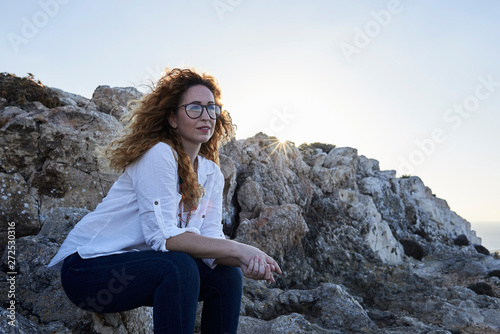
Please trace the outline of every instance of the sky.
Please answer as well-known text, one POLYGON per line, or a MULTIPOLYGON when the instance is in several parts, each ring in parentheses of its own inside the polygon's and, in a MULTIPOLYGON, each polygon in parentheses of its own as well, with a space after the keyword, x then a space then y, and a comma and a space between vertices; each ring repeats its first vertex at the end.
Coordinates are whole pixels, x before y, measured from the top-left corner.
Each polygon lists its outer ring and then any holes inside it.
POLYGON ((398 175, 418 175, 437 197, 445 199, 454 211, 477 227, 488 228, 481 237, 485 246, 500 249, 500 177, 498 173, 500 165, 500 61, 500 2, 492 0, 474 1, 389 0, 270 1, 252 0, 121 1, 73 0, 4 1, 0 2, 0 71, 23 76, 31 72, 46 85, 90 98, 97 86, 134 87, 145 92, 149 83, 158 79, 165 67, 191 67, 214 74, 223 89, 223 102, 237 126, 237 139, 248 138, 261 131, 298 146, 303 143, 320 142, 356 148, 359 154, 379 161, 382 170, 396 170, 398 175))

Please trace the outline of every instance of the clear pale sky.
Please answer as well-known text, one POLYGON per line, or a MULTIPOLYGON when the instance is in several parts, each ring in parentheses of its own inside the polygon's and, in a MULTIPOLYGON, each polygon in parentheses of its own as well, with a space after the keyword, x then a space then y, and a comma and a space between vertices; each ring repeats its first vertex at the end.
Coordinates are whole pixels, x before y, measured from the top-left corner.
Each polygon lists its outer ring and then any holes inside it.
POLYGON ((452 210, 474 224, 480 222, 500 222, 500 153, 498 147, 500 140, 500 1, 488 1, 310 1, 211 0, 187 1, 119 1, 42 0, 38 1, 0 1, 0 70, 22 76, 30 72, 45 84, 90 98, 98 85, 141 87, 159 76, 164 67, 193 67, 212 73, 219 79, 224 95, 224 105, 238 126, 237 138, 247 138, 260 131, 298 144, 316 141, 357 148, 359 154, 378 160, 382 170, 397 170, 399 175, 408 174, 420 176, 438 197, 446 199, 452 210))

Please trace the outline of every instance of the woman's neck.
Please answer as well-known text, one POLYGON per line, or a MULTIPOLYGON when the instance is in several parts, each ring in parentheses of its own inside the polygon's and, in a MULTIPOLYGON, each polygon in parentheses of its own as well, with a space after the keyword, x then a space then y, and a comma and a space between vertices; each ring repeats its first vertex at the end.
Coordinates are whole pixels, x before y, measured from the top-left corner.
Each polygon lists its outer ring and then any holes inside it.
POLYGON ((185 152, 189 157, 192 165, 194 168, 194 165, 200 149, 201 148, 201 144, 195 145, 188 145, 184 144, 183 147, 183 148, 185 152))

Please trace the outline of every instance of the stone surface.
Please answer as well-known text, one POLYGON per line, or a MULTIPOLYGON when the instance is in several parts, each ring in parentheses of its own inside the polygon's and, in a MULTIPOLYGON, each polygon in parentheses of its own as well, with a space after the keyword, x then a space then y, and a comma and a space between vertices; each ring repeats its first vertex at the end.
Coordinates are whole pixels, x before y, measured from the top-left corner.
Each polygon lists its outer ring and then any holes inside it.
MULTIPOLYGON (((33 101, 27 111, 15 106, 8 106, 0 111, 0 123, 4 124, 0 129, 0 167, 2 207, 0 214, 0 225, 4 231, 7 222, 16 222, 16 233, 18 237, 36 234, 40 231, 46 218, 52 210, 61 207, 75 207, 91 210, 100 202, 118 175, 107 170, 103 160, 96 155, 96 149, 107 144, 121 127, 113 117, 92 109, 87 109, 88 105, 81 107, 80 99, 71 104, 66 97, 67 105, 50 109, 33 101)), ((2 251, 6 242, 1 242, 2 251)))
MULTIPOLYGON (((36 325, 40 332, 50 332, 56 327, 56 332, 79 333, 152 333, 152 309, 145 307, 121 313, 99 315, 81 310, 71 303, 62 289, 59 272, 45 267, 58 250, 59 243, 53 241, 51 237, 39 236, 27 236, 17 240, 16 246, 18 255, 17 260, 18 268, 16 278, 16 308, 19 314, 30 321, 31 326, 36 325)), ((53 218, 61 223, 57 216, 53 218)), ((73 211, 66 213, 71 216, 73 211)))
POLYGON ((0 307, 0 329, 2 329, 2 333, 9 334, 31 334, 39 332, 39 326, 20 315, 14 312, 4 308, 0 307))
POLYGON ((90 102, 95 104, 99 111, 110 115, 119 120, 128 111, 127 106, 128 102, 132 100, 139 100, 143 94, 133 87, 112 87, 103 85, 98 87, 94 92, 90 102))
MULTIPOLYGON (((229 237, 261 248, 278 261, 284 272, 272 285, 245 279, 239 334, 281 333, 458 333, 498 333, 500 329, 500 279, 487 274, 500 268, 500 260, 493 256, 478 253, 474 245, 482 243, 469 224, 450 209, 445 200, 437 198, 419 177, 397 178, 394 171, 380 171, 378 161, 359 155, 356 149, 318 143, 296 147, 260 133, 245 140, 232 140, 220 150, 221 169, 225 179, 223 214, 224 231, 229 237), (491 285, 493 296, 477 294, 467 287, 482 282, 491 285), (422 256, 416 260, 402 244, 421 248, 422 256), (453 241, 462 234, 470 241, 470 245, 457 246, 453 241)), ((8 240, 7 227, 9 222, 16 225, 16 328, 8 324, 8 301, 4 298, 0 307, 0 332, 12 333, 152 333, 152 308, 143 308, 118 314, 99 315, 80 310, 67 299, 61 286, 59 272, 45 268, 71 228, 100 202, 118 175, 108 171, 104 162, 96 153, 97 147, 106 145, 122 127, 117 120, 126 110, 127 100, 141 98, 135 89, 99 87, 91 100, 54 88, 46 93, 37 86, 37 92, 31 100, 21 101, 0 97, 0 194, 2 201, 0 213, 1 244, 4 248, 8 240), (58 104, 46 106, 41 102, 48 96, 58 104)), ((10 288, 7 264, 8 248, 3 254, 0 278, 0 294, 7 296, 10 288)))

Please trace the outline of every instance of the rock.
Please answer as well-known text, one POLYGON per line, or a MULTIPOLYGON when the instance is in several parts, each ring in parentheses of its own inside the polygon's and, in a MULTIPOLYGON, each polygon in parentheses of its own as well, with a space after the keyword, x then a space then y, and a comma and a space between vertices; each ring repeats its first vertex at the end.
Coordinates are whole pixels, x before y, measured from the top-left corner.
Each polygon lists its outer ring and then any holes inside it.
POLYGON ((71 303, 62 289, 59 272, 45 267, 58 250, 60 245, 43 236, 29 236, 18 239, 16 244, 18 252, 17 260, 19 268, 16 278, 16 285, 17 313, 28 318, 43 332, 55 327, 60 331, 87 333, 148 333, 152 332, 152 309, 145 307, 130 311, 117 314, 105 314, 101 315, 81 310, 71 303))
POLYGON ((23 78, 18 77, 12 74, 4 73, 0 73, 0 96, 6 100, 6 104, 13 105, 23 106, 27 103, 36 101, 41 103, 48 108, 52 108, 64 105, 63 101, 60 101, 56 93, 50 88, 43 85, 39 80, 35 80, 33 75, 31 74, 23 78))
POLYGON ((334 330, 330 330, 322 328, 317 325, 311 323, 305 319, 303 315, 297 313, 293 313, 289 315, 282 315, 271 321, 265 321, 250 317, 242 316, 239 323, 238 334, 259 334, 263 333, 276 334, 286 334, 290 333, 299 334, 341 334, 341 332, 334 330))
POLYGON ((317 159, 314 163, 313 170, 313 181, 324 193, 332 193, 334 188, 347 189, 357 189, 356 177, 355 177, 357 166, 357 150, 350 148, 335 148, 325 155, 321 153, 317 155, 317 159))
MULTIPOLYGON (((39 204, 36 198, 30 194, 28 184, 20 173, 16 173, 10 174, 0 173, 1 180, 0 187, 0 195, 2 202, 2 208, 0 214, 0 225, 2 231, 6 231, 8 224, 15 224, 15 229, 16 237, 20 237, 28 235, 32 235, 38 233, 40 229, 40 223, 38 217, 38 212, 39 204)), ((0 236, 0 252, 7 244, 7 235, 3 233, 0 236)))
POLYGON ((128 102, 132 100, 139 100, 143 94, 133 87, 112 87, 103 85, 96 88, 90 101, 96 105, 99 111, 110 115, 114 117, 118 120, 128 111, 127 106, 128 102))
POLYGON ((305 143, 299 146, 299 148, 301 151, 310 150, 318 150, 318 149, 322 152, 323 152, 327 154, 333 149, 336 147, 335 145, 331 144, 316 142, 315 143, 307 144, 305 144, 305 143))
POLYGON ((406 239, 401 241, 402 246, 403 244, 405 255, 415 258, 417 260, 421 261, 425 254, 423 248, 418 242, 411 240, 406 239))
POLYGON ((247 178, 244 182, 240 187, 238 193, 238 202, 241 209, 244 212, 252 213, 259 212, 264 204, 263 197, 263 191, 259 183, 255 182, 251 178, 247 178))
POLYGON ((341 286, 329 283, 323 285, 321 294, 326 296, 321 299, 314 305, 315 313, 318 312, 317 319, 320 326, 330 329, 336 329, 342 327, 345 331, 353 333, 374 333, 378 332, 378 328, 369 317, 365 309, 341 286))
MULTIPOLYGON (((271 327, 272 333, 286 333, 285 328, 294 333, 340 333, 335 329, 342 328, 349 333, 376 333, 378 329, 358 302, 347 293, 343 287, 329 283, 312 290, 292 290, 282 291, 278 289, 272 289, 268 290, 264 287, 257 288, 258 284, 248 282, 245 289, 251 289, 250 294, 260 299, 244 310, 246 315, 257 315, 264 319, 273 319, 271 327), (286 316, 279 316, 280 313, 291 314, 286 316), (307 321, 299 312, 308 318, 307 321), (313 324, 310 319, 315 319, 313 324), (265 300, 260 301, 261 297, 265 300)), ((260 330, 264 327, 264 323, 259 323, 260 330)))
POLYGON ((284 273, 281 278, 283 284, 294 286, 292 281, 299 282, 311 268, 305 264, 299 265, 297 259, 301 259, 305 258, 304 251, 301 244, 304 236, 308 231, 308 227, 304 220, 300 207, 292 204, 286 204, 278 207, 268 206, 262 209, 258 218, 242 221, 238 228, 238 236, 235 240, 255 246, 263 250, 277 261, 279 265, 283 267, 284 273), (289 263, 288 267, 284 263, 289 263))
POLYGON ((68 208, 60 207, 53 210, 45 217, 43 223, 42 221, 43 226, 38 235, 39 236, 44 236, 49 238, 60 244, 62 244, 65 239, 67 235, 73 228, 86 214, 90 213, 90 211, 85 209, 75 208, 68 208))
POLYGON ((333 329, 328 330, 320 327, 320 326, 311 323, 307 320, 301 314, 295 313, 291 313, 293 314, 280 316, 273 321, 270 329, 268 333, 277 334, 286 334, 290 333, 303 334, 331 334, 338 334, 342 333, 333 329))
POLYGON ((8 334, 31 334, 39 332, 39 326, 22 316, 0 307, 0 332, 8 334))
POLYGON ((61 101, 66 105, 76 106, 84 108, 86 108, 91 102, 90 100, 82 96, 75 94, 63 91, 63 90, 55 88, 51 89, 58 94, 60 101, 61 101))
MULTIPOLYGON (((500 329, 500 279, 496 273, 500 271, 500 260, 483 251, 480 240, 467 221, 452 212, 445 201, 436 197, 419 177, 397 178, 394 171, 381 171, 376 160, 360 156, 355 148, 339 148, 329 144, 294 145, 260 133, 245 140, 232 140, 220 150, 221 170, 225 179, 223 206, 224 232, 231 238, 259 247, 278 261, 284 273, 272 284, 245 279, 239 333, 391 333, 497 333, 500 329), (478 283, 491 287, 478 294, 468 288, 478 283)), ((15 223, 16 269, 16 316, 19 333, 152 333, 151 308, 142 308, 118 314, 99 315, 78 309, 69 301, 61 287, 59 272, 45 268, 73 226, 99 203, 119 174, 109 171, 95 149, 105 146, 122 128, 117 119, 126 112, 127 101, 142 97, 136 89, 99 86, 91 99, 46 87, 27 77, 34 98, 20 100, 18 95, 0 98, 0 167, 2 208, 0 215, 1 244, 4 248, 14 236, 7 228, 15 223), (48 96, 57 104, 47 103, 48 96)), ((7 248, 3 253, 3 266, 0 275, 0 294, 7 296, 10 288, 7 265, 9 253, 7 248)), ((0 331, 13 332, 8 322, 8 304, 5 300, 0 306, 0 331)), ((7 77, 10 93, 17 94, 25 82, 7 77)))
MULTIPOLYGON (((370 196, 376 209, 380 214, 382 220, 386 221, 395 233, 395 238, 401 238, 400 232, 408 230, 408 225, 405 213, 405 206, 401 194, 400 188, 398 183, 393 175, 374 171, 372 170, 371 176, 364 177, 358 182, 360 191, 363 194, 370 196)), ((370 175, 366 171, 365 174, 370 175)))
POLYGON ((269 333, 271 324, 269 322, 255 318, 246 316, 240 316, 238 330, 237 334, 250 334, 269 333))
POLYGON ((467 237, 463 234, 457 236, 454 241, 454 244, 458 246, 466 246, 470 245, 470 243, 467 237))
POLYGON ((478 253, 482 253, 481 254, 489 256, 490 254, 489 250, 485 247, 481 245, 474 245, 474 247, 478 253))
POLYGON ((120 128, 118 122, 109 115, 75 106, 67 106, 26 112, 16 107, 6 107, 0 115, 0 119, 6 124, 0 129, 0 154, 2 161, 0 171, 2 178, 1 192, 5 202, 0 218, 3 227, 9 221, 16 221, 18 236, 33 235, 39 232, 45 219, 54 208, 71 206, 93 210, 105 195, 112 184, 117 179, 118 174, 108 171, 101 158, 96 157, 96 149, 107 144, 120 128))
POLYGON ((468 288, 472 290, 477 294, 492 296, 494 296, 494 293, 492 287, 488 284, 484 282, 479 282, 468 286, 468 288))
POLYGON ((416 210, 416 218, 415 225, 423 228, 432 236, 442 242, 448 242, 454 239, 459 235, 464 235, 473 243, 480 245, 481 241, 470 228, 470 223, 466 221, 455 213, 451 211, 448 205, 445 201, 434 196, 431 190, 425 186, 420 178, 416 177, 400 178, 399 182, 404 200, 405 206, 412 205, 416 210))
POLYGON ((384 221, 380 221, 375 223, 370 229, 368 234, 366 240, 370 247, 379 257, 383 262, 392 265, 396 265, 402 262, 401 254, 402 256, 402 250, 400 245, 394 237, 390 229, 388 224, 384 221))
POLYGON ((500 270, 493 270, 489 272, 488 275, 488 276, 495 277, 499 278, 500 280, 500 270))
POLYGON ((375 205, 372 197, 360 194, 348 196, 343 196, 347 191, 339 191, 341 200, 346 201, 349 205, 348 212, 349 216, 364 226, 363 230, 368 232, 360 234, 364 237, 371 250, 376 253, 383 262, 394 265, 401 263, 401 257, 403 250, 400 244, 394 236, 387 222, 382 220, 382 217, 375 205))
POLYGON ((223 225, 226 227, 225 232, 228 236, 234 237, 233 231, 235 232, 239 222, 238 214, 241 210, 236 200, 235 192, 237 185, 237 169, 235 163, 229 158, 223 154, 220 154, 220 167, 225 180, 225 184, 223 192, 223 225))
MULTIPOLYGON (((364 156, 358 156, 357 171, 357 175, 359 175, 364 178, 369 177, 375 176, 380 174, 380 170, 379 163, 377 160, 373 159, 369 159, 364 156)), ((395 176, 395 172, 394 170, 394 174, 395 176)))

